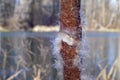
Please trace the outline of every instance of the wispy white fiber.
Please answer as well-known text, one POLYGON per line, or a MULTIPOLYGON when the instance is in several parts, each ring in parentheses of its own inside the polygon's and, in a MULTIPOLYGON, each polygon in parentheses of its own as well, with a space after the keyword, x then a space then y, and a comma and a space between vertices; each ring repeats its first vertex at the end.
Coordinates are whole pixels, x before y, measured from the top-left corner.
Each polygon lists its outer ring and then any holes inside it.
MULTIPOLYGON (((58 70, 58 74, 62 75, 63 77, 63 70, 64 62, 62 57, 60 53, 61 45, 61 41, 65 42, 66 43, 71 46, 75 45, 76 47, 76 52, 78 53, 75 59, 74 60, 74 66, 76 66, 81 69, 83 73, 86 68, 88 60, 87 62, 87 59, 89 57, 88 52, 89 54, 89 42, 86 36, 86 32, 84 28, 88 25, 87 24, 85 16, 84 1, 85 0, 82 0, 80 12, 81 23, 82 27, 82 39, 81 41, 77 41, 76 43, 76 41, 73 37, 74 33, 72 32, 69 31, 71 30, 66 30, 64 34, 64 32, 59 32, 55 40, 56 41, 53 41, 54 48, 53 49, 53 53, 55 60, 55 62, 54 67, 58 70), (68 35, 67 33, 71 34, 73 36, 68 35)), ((82 80, 93 80, 95 79, 88 77, 90 76, 86 76, 83 74, 81 74, 82 80)))
POLYGON ((81 4, 80 15, 81 20, 82 32, 82 39, 80 47, 78 54, 79 58, 78 56, 79 59, 77 60, 80 62, 78 66, 80 69, 81 71, 82 69, 80 76, 81 76, 81 80, 95 80, 95 78, 91 77, 90 73, 89 75, 88 73, 89 73, 87 69, 89 60, 90 60, 90 54, 89 56, 90 46, 89 39, 87 37, 85 28, 90 25, 87 25, 87 23, 85 11, 85 0, 81 0, 81 4))

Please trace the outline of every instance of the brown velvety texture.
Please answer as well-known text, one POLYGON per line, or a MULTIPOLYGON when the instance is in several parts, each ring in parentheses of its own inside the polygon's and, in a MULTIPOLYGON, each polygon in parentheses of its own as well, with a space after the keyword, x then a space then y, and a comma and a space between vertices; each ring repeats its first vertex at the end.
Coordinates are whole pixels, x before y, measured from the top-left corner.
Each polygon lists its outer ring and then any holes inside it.
POLYGON ((74 63, 74 60, 77 54, 75 48, 76 50, 76 47, 70 46, 66 43, 62 41, 61 43, 62 47, 60 52, 63 58, 64 62, 64 80, 80 80, 80 69, 79 71, 78 67, 75 67, 73 61, 74 63))
MULTIPOLYGON (((80 16, 80 12, 79 14, 80 8, 80 4, 81 0, 60 0, 60 32, 66 33, 68 35, 78 42, 80 42, 80 41, 82 37, 82 30, 80 16)), ((61 47, 60 52, 64 61, 64 80, 81 80, 80 77, 81 70, 73 64, 74 60, 78 54, 76 51, 76 47, 78 46, 71 46, 66 43, 63 41, 61 41, 61 47)))
POLYGON ((71 31, 75 33, 77 33, 81 30, 80 19, 80 12, 79 14, 80 6, 80 0, 60 0, 61 5, 60 6, 60 28, 62 31, 66 30, 66 29, 71 31))

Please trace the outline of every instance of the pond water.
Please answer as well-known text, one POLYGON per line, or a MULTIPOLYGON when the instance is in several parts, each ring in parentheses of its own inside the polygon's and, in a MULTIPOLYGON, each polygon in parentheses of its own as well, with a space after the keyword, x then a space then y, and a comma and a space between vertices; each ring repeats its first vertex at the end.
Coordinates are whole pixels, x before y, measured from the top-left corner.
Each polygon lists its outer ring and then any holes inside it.
MULTIPOLYGON (((50 33, 40 32, 36 33, 32 32, 10 32, 8 33, 0 33, 0 80, 36 80, 37 78, 41 78, 41 80, 60 80, 58 76, 57 75, 56 69, 53 68, 54 60, 53 56, 52 55, 52 49, 53 47, 52 42, 57 34, 57 32, 48 32, 50 33)), ((88 45, 89 46, 88 55, 85 62, 87 64, 86 69, 86 74, 93 78, 92 80, 108 80, 110 76, 110 79, 113 80, 118 80, 120 79, 118 76, 118 75, 120 71, 119 65, 120 41, 120 33, 98 32, 87 32, 86 34, 89 42, 88 45)))

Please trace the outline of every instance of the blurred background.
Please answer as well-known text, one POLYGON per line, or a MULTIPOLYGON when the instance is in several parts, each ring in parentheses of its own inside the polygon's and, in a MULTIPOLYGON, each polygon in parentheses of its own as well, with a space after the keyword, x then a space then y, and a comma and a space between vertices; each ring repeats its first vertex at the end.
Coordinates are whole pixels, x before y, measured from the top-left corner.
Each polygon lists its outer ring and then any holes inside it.
POLYGON ((7 29, 11 31, 19 30, 20 31, 22 30, 27 31, 37 26, 54 26, 58 25, 58 18, 59 14, 58 16, 59 10, 59 0, 0 0, 0 26, 7 29))
MULTIPOLYGON (((61 77, 58 76, 57 73, 56 69, 54 69, 54 58, 52 54, 54 40, 59 30, 59 0, 0 0, 0 80, 61 80, 61 77)), ((119 75, 120 71, 120 20, 120 0, 82 0, 82 4, 83 16, 83 27, 85 23, 85 27, 86 25, 83 35, 87 36, 86 37, 83 44, 85 44, 90 48, 84 49, 87 51, 87 55, 84 61, 85 67, 86 68, 83 72, 82 75, 83 74, 82 78, 85 80, 118 80, 120 79, 119 75)))
MULTIPOLYGON (((21 31, 30 31, 28 30, 39 31, 40 29, 40 27, 50 27, 48 28, 59 26, 59 0, 0 0, 0 25, 1 29, 4 28, 8 30, 9 31, 16 31, 14 30, 21 31)), ((87 23, 87 30, 91 30, 95 31, 97 30, 108 31, 108 29, 113 31, 114 30, 119 31, 120 27, 120 0, 92 0, 86 1, 82 0, 82 4, 84 7, 84 12, 87 23)), ((56 28, 55 29, 56 31, 56 28)))

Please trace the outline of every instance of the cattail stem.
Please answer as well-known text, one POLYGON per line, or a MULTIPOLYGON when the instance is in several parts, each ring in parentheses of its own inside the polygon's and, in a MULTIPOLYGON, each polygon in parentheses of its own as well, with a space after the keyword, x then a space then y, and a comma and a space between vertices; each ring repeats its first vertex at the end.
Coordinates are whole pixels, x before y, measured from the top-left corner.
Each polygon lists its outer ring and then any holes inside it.
POLYGON ((61 2, 60 7, 60 33, 66 34, 64 35, 69 37, 68 38, 67 40, 62 39, 64 40, 61 40, 60 45, 61 45, 60 49, 60 53, 63 59, 64 64, 63 66, 64 76, 64 80, 81 80, 80 76, 81 72, 80 68, 78 68, 78 67, 74 65, 74 62, 78 55, 78 50, 77 52, 78 44, 80 43, 82 36, 82 30, 80 16, 80 4, 81 0, 60 0, 60 4, 61 2))

